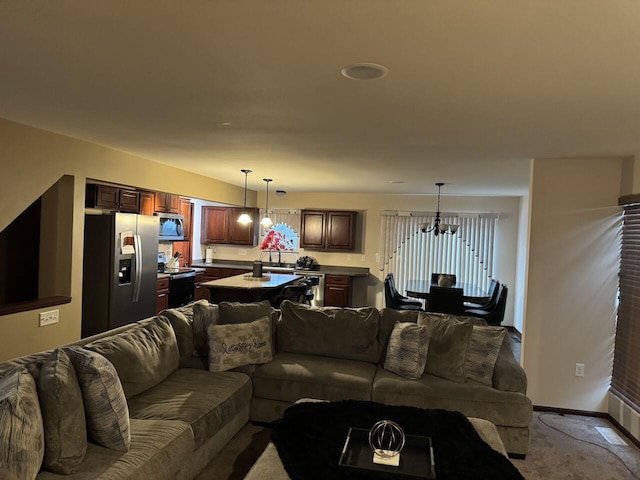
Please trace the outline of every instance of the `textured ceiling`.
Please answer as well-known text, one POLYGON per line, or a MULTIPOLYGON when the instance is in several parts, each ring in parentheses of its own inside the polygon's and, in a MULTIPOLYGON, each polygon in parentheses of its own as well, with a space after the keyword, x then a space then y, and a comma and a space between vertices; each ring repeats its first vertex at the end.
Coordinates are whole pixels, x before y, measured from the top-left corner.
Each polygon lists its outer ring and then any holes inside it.
POLYGON ((291 191, 436 193, 435 181, 449 182, 443 193, 517 195, 528 189, 529 158, 628 155, 640 152, 640 2, 633 0, 440 0, 227 0, 29 1, 0 1, 0 117, 100 144, 239 185, 244 181, 240 168, 250 168, 249 187, 261 190, 264 177, 274 178, 271 188, 291 191), (340 76, 340 69, 357 61, 385 64, 390 74, 377 81, 353 81, 340 76))

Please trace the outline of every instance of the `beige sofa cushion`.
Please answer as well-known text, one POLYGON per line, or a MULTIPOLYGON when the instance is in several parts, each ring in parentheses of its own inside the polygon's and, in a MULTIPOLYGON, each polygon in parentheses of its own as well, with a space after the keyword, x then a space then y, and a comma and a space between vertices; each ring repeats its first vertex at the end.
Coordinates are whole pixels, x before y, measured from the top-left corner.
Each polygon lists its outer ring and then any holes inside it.
POLYGON ((41 466, 44 454, 44 435, 42 418, 35 381, 29 372, 23 367, 19 367, 0 380, 0 466, 10 472, 18 478, 30 480, 35 479, 41 466))
POLYGON ((129 399, 130 418, 145 419, 180 420, 190 426, 194 436, 194 449, 196 449, 213 436, 235 416, 250 404, 252 389, 249 377, 243 374, 234 372, 214 372, 192 369, 179 369, 159 384, 136 396, 129 399))
POLYGON ((68 355, 61 349, 56 349, 43 364, 38 381, 38 390, 44 426, 45 442, 44 464, 45 468, 54 472, 67 475, 75 472, 78 468, 85 456, 87 447, 87 432, 82 394, 78 382, 74 368, 68 355))
POLYGON ((436 317, 419 313, 417 321, 419 325, 425 325, 429 332, 429 348, 425 372, 460 383, 465 383, 465 366, 469 340, 473 327, 470 323, 452 318, 436 317))
POLYGON ((154 317, 150 319, 140 321, 136 326, 121 333, 88 343, 84 348, 98 353, 106 358, 112 363, 116 370, 127 398, 140 393, 157 384, 178 368, 179 360, 179 352, 175 333, 168 319, 163 317, 154 317))
POLYGON ((378 363, 380 355, 380 348, 378 340, 379 316, 379 310, 373 307, 356 308, 316 307, 295 303, 285 300, 281 305, 281 315, 277 330, 278 352, 319 355, 333 358, 378 363))
POLYGON ((173 479, 177 478, 176 473, 180 471, 185 461, 194 451, 193 433, 187 424, 179 421, 131 419, 131 448, 125 453, 120 452, 102 447, 93 443, 89 443, 86 456, 76 473, 64 477, 48 471, 41 471, 36 480, 85 480, 108 479, 129 479, 144 480, 173 479))
POLYGON ((252 379, 255 398, 294 402, 302 398, 312 398, 335 401, 347 399, 364 400, 371 400, 371 387, 376 371, 376 366, 371 363, 305 354, 279 353, 274 357, 273 361, 258 367, 253 374, 252 379))

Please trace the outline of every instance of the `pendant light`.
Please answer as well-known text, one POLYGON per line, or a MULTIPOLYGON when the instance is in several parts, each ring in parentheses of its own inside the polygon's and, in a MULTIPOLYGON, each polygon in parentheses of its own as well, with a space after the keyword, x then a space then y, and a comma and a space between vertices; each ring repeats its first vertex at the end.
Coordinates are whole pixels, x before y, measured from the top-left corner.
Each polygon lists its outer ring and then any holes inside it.
POLYGON ((271 180, 273 179, 265 179, 267 178, 263 179, 266 183, 266 200, 265 215, 263 219, 261 221, 261 225, 268 229, 272 226, 273 226, 273 223, 268 214, 269 202, 269 182, 273 181, 271 180))
POLYGON ((430 229, 428 224, 421 224, 420 228, 423 233, 428 233, 432 232, 435 236, 447 234, 454 235, 458 229, 458 225, 454 224, 447 224, 441 223, 440 200, 440 193, 441 187, 446 184, 439 182, 435 184, 438 188, 437 207, 436 216, 433 225, 430 229))
POLYGON ((237 221, 242 224, 247 224, 252 222, 252 218, 248 215, 246 207, 247 187, 247 180, 248 174, 252 172, 252 170, 242 169, 241 172, 243 172, 245 176, 244 189, 244 207, 243 205, 244 211, 239 217, 237 221))

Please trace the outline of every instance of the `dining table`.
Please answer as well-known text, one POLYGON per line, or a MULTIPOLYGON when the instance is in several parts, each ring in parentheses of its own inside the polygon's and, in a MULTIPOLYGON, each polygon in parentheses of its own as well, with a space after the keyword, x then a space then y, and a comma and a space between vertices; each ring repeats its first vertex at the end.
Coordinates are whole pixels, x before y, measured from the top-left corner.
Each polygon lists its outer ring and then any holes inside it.
POLYGON ((201 283, 201 286, 208 288, 210 295, 210 303, 218 303, 222 301, 229 301, 247 303, 269 300, 278 294, 284 286, 291 284, 301 279, 301 276, 293 274, 282 274, 276 273, 264 274, 259 277, 255 277, 250 273, 242 274, 209 281, 201 283))
MULTIPOLYGON (((466 282, 457 282, 447 288, 463 288, 463 302, 470 302, 479 303, 488 300, 488 293, 479 286, 475 284, 466 282)), ((422 280, 414 279, 407 282, 405 289, 407 296, 417 298, 428 299, 429 293, 431 286, 439 286, 437 282, 433 282, 430 280, 422 280)))

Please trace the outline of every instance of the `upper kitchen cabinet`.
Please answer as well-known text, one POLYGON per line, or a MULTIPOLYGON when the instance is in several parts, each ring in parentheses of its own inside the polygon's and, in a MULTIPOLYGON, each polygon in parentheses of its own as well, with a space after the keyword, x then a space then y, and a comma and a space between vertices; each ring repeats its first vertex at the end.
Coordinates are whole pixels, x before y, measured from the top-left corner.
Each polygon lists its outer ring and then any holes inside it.
POLYGON ((179 196, 177 195, 161 192, 155 192, 155 202, 154 211, 162 213, 172 213, 179 214, 179 196))
POLYGON ((140 196, 138 191, 122 188, 114 186, 97 184, 86 184, 86 191, 85 206, 91 208, 98 208, 111 209, 120 211, 137 213, 139 209, 140 196))
POLYGON ((188 241, 190 238, 192 230, 192 225, 191 227, 192 219, 193 205, 190 199, 183 197, 179 197, 178 204, 178 213, 184 217, 184 240, 188 241))
POLYGON ((140 206, 139 213, 143 215, 153 215, 155 210, 155 193, 147 191, 139 191, 140 199, 140 206))
POLYGON ((302 210, 301 215, 301 231, 300 246, 304 248, 322 250, 331 250, 344 251, 353 250, 355 246, 355 225, 357 212, 353 211, 302 210))
POLYGON ((229 244, 255 246, 255 239, 254 228, 257 209, 246 209, 250 216, 254 217, 254 222, 247 224, 238 223, 237 219, 244 210, 243 208, 227 207, 220 207, 202 206, 202 213, 201 238, 201 244, 229 244))

